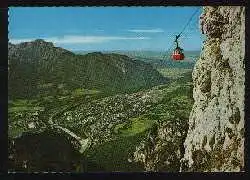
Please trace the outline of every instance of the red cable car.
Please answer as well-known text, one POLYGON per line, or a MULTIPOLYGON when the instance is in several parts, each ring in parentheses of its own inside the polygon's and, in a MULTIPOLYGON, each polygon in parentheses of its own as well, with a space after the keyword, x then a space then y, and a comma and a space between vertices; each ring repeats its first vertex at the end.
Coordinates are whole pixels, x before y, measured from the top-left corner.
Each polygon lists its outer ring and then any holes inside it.
POLYGON ((173 52, 172 57, 173 60, 178 60, 176 61, 183 60, 184 60, 185 56, 184 57, 184 53, 183 53, 181 48, 177 47, 173 52))
POLYGON ((178 39, 180 36, 181 35, 177 35, 176 38, 175 43, 176 41, 176 47, 172 54, 172 59, 176 61, 184 60, 185 56, 184 57, 183 49, 179 47, 178 43, 178 39))

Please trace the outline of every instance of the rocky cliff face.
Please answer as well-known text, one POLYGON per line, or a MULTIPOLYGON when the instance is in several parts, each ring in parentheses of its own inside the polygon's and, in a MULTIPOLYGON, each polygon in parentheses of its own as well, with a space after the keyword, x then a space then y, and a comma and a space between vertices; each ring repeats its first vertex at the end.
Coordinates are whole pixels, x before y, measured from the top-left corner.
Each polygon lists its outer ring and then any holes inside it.
POLYGON ((161 107, 163 108, 161 112, 156 105, 157 113, 162 114, 161 118, 156 117, 158 122, 157 126, 153 128, 148 132, 147 136, 136 148, 132 156, 132 160, 139 163, 143 165, 143 166, 146 171, 165 172, 178 172, 180 168, 180 160, 182 159, 184 152, 184 147, 183 145, 187 134, 188 128, 188 122, 189 114, 192 108, 193 100, 190 96, 192 93, 192 83, 191 72, 190 75, 185 73, 185 78, 183 82, 179 84, 175 82, 168 86, 170 91, 163 91, 166 97, 161 105, 161 107), (163 114, 166 113, 167 115, 163 114))
POLYGON ((204 8, 200 23, 202 32, 208 37, 204 43, 202 52, 200 58, 196 64, 193 73, 193 78, 194 86, 193 93, 194 103, 189 120, 189 130, 184 144, 185 148, 185 152, 182 164, 181 171, 244 171, 244 98, 245 68, 244 64, 245 52, 245 7, 230 7, 226 6, 216 7, 204 7, 204 8))

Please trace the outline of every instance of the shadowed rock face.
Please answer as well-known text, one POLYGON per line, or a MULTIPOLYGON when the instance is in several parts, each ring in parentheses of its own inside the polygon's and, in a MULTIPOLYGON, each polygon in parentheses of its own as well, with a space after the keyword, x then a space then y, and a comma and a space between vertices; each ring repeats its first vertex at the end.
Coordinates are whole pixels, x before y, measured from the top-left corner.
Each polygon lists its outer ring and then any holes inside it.
POLYGON ((18 172, 46 172, 44 171, 53 172, 69 172, 84 171, 87 169, 83 169, 87 166, 89 167, 88 171, 91 171, 91 167, 94 170, 101 170, 103 169, 92 162, 88 162, 77 150, 77 143, 66 134, 58 133, 54 131, 47 130, 43 132, 35 134, 36 133, 27 133, 17 138, 9 140, 9 170, 18 172))
POLYGON ((71 171, 76 169, 76 164, 80 162, 80 154, 75 150, 70 141, 67 137, 56 133, 51 131, 47 131, 42 133, 36 134, 25 134, 17 138, 10 140, 9 151, 9 159, 14 161, 10 161, 9 169, 16 171, 71 171))
POLYGON ((203 46, 203 50, 200 58, 197 62, 194 69, 193 74, 194 89, 193 90, 194 105, 189 120, 189 128, 185 144, 185 154, 182 160, 182 166, 181 171, 242 171, 244 167, 244 93, 245 72, 244 70, 245 46, 245 11, 244 7, 232 7, 224 6, 222 7, 205 7, 202 16, 200 24, 203 31, 207 38, 203 46))

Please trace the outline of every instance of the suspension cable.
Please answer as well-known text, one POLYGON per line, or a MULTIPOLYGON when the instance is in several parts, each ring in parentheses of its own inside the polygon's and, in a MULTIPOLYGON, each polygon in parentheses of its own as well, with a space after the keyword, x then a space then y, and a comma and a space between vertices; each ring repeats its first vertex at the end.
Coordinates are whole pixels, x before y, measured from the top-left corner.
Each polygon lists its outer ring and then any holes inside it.
MULTIPOLYGON (((176 41, 178 39, 185 30, 190 23, 194 16, 198 11, 200 8, 199 6, 191 16, 186 24, 183 28, 181 32, 176 36, 176 41)), ((169 48, 167 51, 167 52, 163 57, 162 59, 165 60, 165 59, 173 45, 175 44, 173 43, 169 48)))
POLYGON ((194 16, 198 11, 200 8, 201 7, 197 8, 196 10, 189 19, 188 21, 182 30, 177 36, 180 37, 180 36, 184 31, 191 21, 194 16))

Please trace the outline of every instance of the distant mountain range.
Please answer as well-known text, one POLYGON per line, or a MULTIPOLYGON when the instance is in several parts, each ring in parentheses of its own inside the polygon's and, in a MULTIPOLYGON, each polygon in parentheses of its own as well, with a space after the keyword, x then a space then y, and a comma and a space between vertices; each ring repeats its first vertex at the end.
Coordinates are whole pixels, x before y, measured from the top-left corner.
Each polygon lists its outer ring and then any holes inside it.
MULTIPOLYGON (((119 51, 103 51, 103 53, 116 53, 126 55, 133 59, 138 60, 140 60, 151 64, 156 68, 167 68, 165 67, 174 68, 189 68, 187 69, 193 68, 193 67, 195 63, 198 59, 200 55, 200 51, 184 51, 185 56, 185 60, 183 61, 178 61, 178 62, 170 60, 171 52, 153 51, 121 51, 117 50, 119 51)), ((89 51, 73 51, 77 54, 85 54, 89 53, 89 51)))
POLYGON ((56 93, 61 88, 71 90, 78 88, 94 89, 107 92, 126 92, 135 91, 143 88, 147 88, 167 82, 168 80, 164 77, 148 63, 137 60, 132 60, 129 56, 112 53, 107 53, 95 52, 79 55, 59 47, 55 47, 52 43, 39 39, 32 42, 26 42, 14 45, 9 43, 8 47, 9 51, 9 98, 28 98, 43 94, 44 91, 47 87, 47 92, 56 93))

